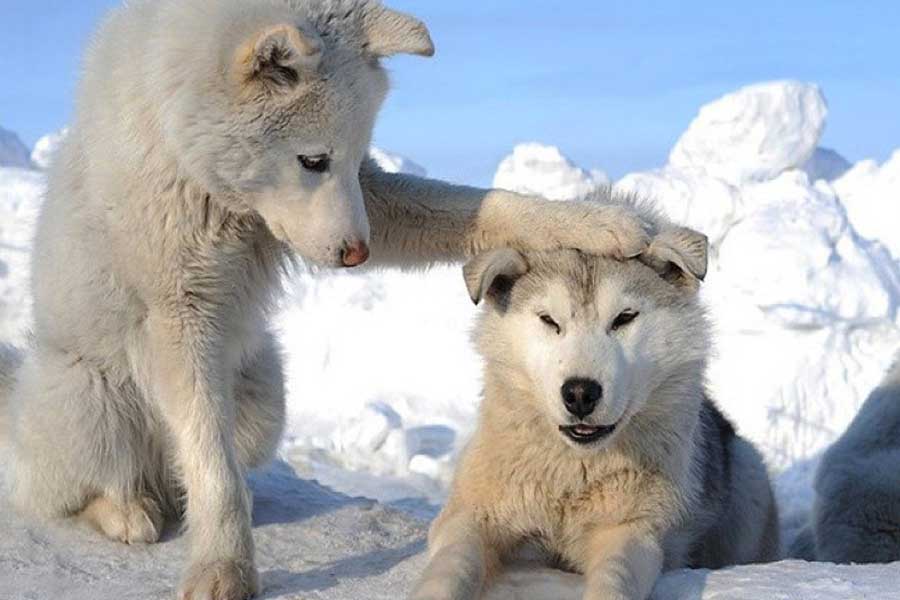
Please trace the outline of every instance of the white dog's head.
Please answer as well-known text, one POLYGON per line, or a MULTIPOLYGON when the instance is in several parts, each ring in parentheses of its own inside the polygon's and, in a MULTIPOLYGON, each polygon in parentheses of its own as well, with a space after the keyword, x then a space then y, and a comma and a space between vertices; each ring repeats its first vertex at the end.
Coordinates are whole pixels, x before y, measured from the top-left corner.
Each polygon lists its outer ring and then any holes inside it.
POLYGON ((532 421, 535 415, 555 435, 577 448, 593 448, 610 443, 638 412, 645 411, 651 394, 673 378, 702 374, 708 350, 708 326, 697 298, 698 278, 706 271, 706 237, 683 228, 671 228, 659 235, 643 258, 624 262, 589 256, 571 250, 524 254, 507 248, 476 256, 463 270, 470 294, 474 302, 487 301, 474 337, 486 364, 486 383, 513 404, 506 407, 532 421))
MULTIPOLYGON (((327 266, 356 266, 368 258, 369 225, 359 181, 359 170, 367 151, 377 113, 388 90, 387 77, 379 59, 402 52, 430 56, 434 51, 427 29, 420 21, 367 0, 298 1, 243 0, 233 2, 217 24, 201 23, 209 15, 198 15, 198 30, 215 32, 206 80, 201 85, 172 83, 173 88, 192 90, 173 95, 174 115, 164 126, 186 168, 232 210, 259 213, 274 234, 306 259, 327 266)), ((173 64, 171 70, 189 78, 198 76, 173 64)))

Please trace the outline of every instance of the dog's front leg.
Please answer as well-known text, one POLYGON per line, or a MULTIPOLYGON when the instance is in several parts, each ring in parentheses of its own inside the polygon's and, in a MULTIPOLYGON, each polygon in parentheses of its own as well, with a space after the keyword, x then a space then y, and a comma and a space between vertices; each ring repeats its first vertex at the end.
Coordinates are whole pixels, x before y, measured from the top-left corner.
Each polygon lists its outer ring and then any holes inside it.
POLYGON ((604 528, 593 533, 588 546, 589 555, 586 560, 585 575, 586 583, 584 600, 644 600, 648 598, 661 572, 663 563, 663 552, 656 535, 651 528, 642 527, 637 523, 610 528, 604 528))
POLYGON ((452 514, 443 514, 434 522, 429 535, 429 562, 409 600, 478 600, 486 579, 499 562, 499 553, 478 525, 472 515, 466 512, 457 512, 452 514))
POLYGON ((435 262, 460 260, 491 249, 508 246, 521 250, 550 250, 562 248, 575 248, 594 254, 615 257, 633 257, 646 250, 649 242, 649 226, 633 208, 614 202, 608 193, 598 192, 596 199, 587 201, 556 202, 501 190, 485 190, 401 174, 384 173, 369 160, 361 168, 360 178, 371 228, 372 262, 405 266, 435 262))
POLYGON ((222 350, 226 345, 217 334, 213 322, 192 308, 182 309, 175 311, 155 311, 147 320, 148 348, 147 360, 151 366, 149 383, 174 443, 174 454, 186 491, 186 519, 190 544, 190 564, 180 590, 180 598, 187 600, 243 600, 258 592, 258 577, 253 560, 254 551, 250 523, 250 500, 236 456, 233 441, 236 408, 233 393, 233 369, 228 368, 222 350))

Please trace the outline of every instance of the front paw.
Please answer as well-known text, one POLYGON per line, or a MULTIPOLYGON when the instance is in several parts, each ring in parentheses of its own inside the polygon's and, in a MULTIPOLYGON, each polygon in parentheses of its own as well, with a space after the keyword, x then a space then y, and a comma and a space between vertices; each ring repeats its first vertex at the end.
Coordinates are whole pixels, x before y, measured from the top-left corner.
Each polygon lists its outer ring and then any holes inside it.
POLYGON ((596 207, 583 223, 589 229, 585 232, 593 247, 584 249, 596 254, 621 259, 634 258, 647 250, 651 239, 650 234, 652 226, 641 218, 631 208, 616 206, 596 207))
POLYGON ((243 600, 251 598, 259 592, 259 578, 255 567, 250 562, 224 561, 196 564, 189 569, 181 586, 179 596, 179 600, 243 600))

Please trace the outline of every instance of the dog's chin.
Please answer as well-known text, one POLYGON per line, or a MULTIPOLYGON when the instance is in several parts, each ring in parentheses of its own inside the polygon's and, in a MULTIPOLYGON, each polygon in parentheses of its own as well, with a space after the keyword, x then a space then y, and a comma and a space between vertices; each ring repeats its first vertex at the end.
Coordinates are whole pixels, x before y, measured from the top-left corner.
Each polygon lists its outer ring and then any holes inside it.
POLYGON ((558 426, 559 431, 568 442, 576 447, 586 448, 591 447, 598 446, 610 438, 617 429, 618 423, 608 425, 590 425, 586 424, 564 425, 558 426))

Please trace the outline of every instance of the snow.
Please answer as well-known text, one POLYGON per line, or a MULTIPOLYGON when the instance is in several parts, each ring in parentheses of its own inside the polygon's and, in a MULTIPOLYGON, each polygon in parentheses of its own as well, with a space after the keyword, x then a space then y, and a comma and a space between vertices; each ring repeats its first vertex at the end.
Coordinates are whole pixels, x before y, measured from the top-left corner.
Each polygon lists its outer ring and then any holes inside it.
POLYGON ((57 132, 48 134, 40 138, 36 143, 31 153, 31 161, 39 169, 45 170, 50 166, 52 158, 58 147, 65 137, 68 131, 65 128, 57 132))
POLYGON ((493 179, 493 187, 528 194, 540 195, 553 200, 563 200, 586 195, 596 189, 609 183, 608 175, 599 170, 587 171, 576 166, 555 147, 536 143, 525 143, 515 147, 511 155, 502 160, 493 179))
POLYGON ((0 167, 7 167, 30 168, 33 166, 30 158, 28 149, 16 134, 0 127, 0 167))
POLYGON ((409 159, 373 146, 369 151, 369 155, 378 165, 382 169, 386 172, 393 173, 405 173, 422 177, 427 175, 425 168, 409 159))
POLYGON ((896 150, 886 162, 880 165, 871 160, 861 161, 844 173, 840 178, 833 182, 833 187, 840 196, 850 216, 861 235, 868 238, 880 240, 890 249, 895 258, 900 258, 900 199, 900 150, 896 150))
MULTIPOLYGON (((711 261, 703 292, 716 328, 716 350, 709 374, 711 392, 742 433, 757 443, 772 468, 786 548, 806 522, 813 497, 811 484, 820 453, 843 431, 900 346, 900 150, 882 165, 867 160, 851 165, 835 151, 819 147, 827 109, 816 85, 774 81, 741 89, 705 106, 672 151, 668 164, 615 181, 614 188, 654 198, 668 215, 710 235, 711 261)), ((274 324, 286 352, 288 423, 281 461, 267 474, 253 476, 256 539, 266 598, 398 598, 422 568, 425 528, 445 498, 457 454, 473 428, 478 402, 481 370, 468 337, 476 311, 467 297, 458 265, 418 272, 302 273, 291 280, 274 324)), ((26 525, 0 507, 0 580, 14 598, 49 597, 57 584, 72 598, 166 597, 177 577, 185 552, 185 538, 172 532, 161 546, 122 549, 71 526, 26 525)), ((784 561, 773 565, 668 573, 657 586, 655 598, 899 598, 900 564, 862 567, 784 561)), ((0 167, 0 339, 21 343, 28 323, 27 263, 34 220, 44 186, 43 173, 0 167)), ((610 183, 603 172, 577 166, 556 147, 523 143, 499 165, 493 185, 563 201, 610 183)), ((487 598, 578 598, 581 592, 579 576, 520 565, 500 579, 487 598)), ((371 156, 386 170, 425 174, 424 168, 402 157, 372 147, 371 156)), ((48 137, 33 162, 43 168, 55 142, 48 137)))
POLYGON ((677 167, 699 167, 711 175, 733 183, 771 178, 788 169, 800 166, 811 157, 824 128, 827 109, 824 97, 817 86, 793 81, 779 81, 748 86, 703 107, 696 118, 675 145, 669 157, 670 164, 677 167))

